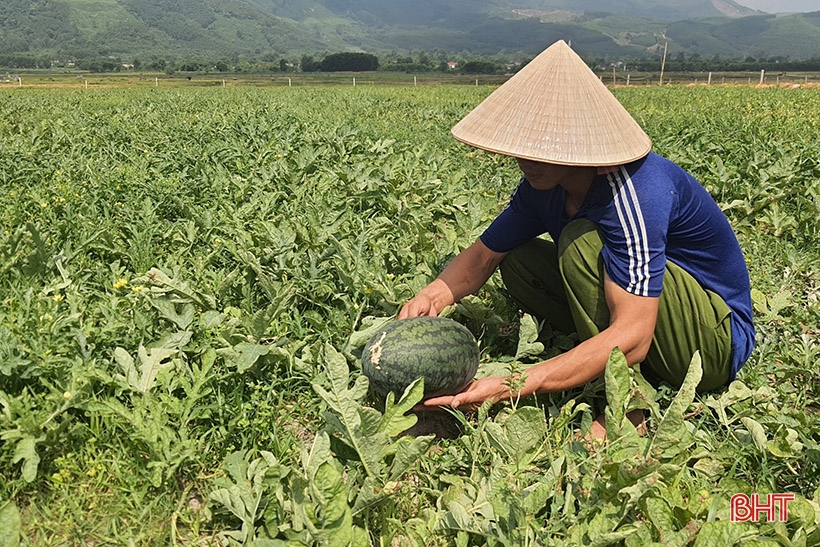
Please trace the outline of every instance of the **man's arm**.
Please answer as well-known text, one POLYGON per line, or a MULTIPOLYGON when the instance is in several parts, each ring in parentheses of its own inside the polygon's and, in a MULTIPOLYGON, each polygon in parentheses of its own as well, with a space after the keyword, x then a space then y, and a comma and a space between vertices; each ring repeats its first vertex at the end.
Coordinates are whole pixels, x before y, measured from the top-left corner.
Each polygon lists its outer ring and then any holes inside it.
POLYGON ((496 402, 516 396, 524 397, 536 393, 560 391, 580 386, 590 382, 603 374, 609 355, 614 347, 620 347, 630 365, 641 362, 645 357, 651 344, 658 312, 659 298, 637 296, 629 293, 605 276, 605 294, 611 317, 609 327, 567 352, 529 368, 526 372, 526 379, 519 393, 511 393, 504 377, 490 377, 474 382, 461 393, 454 396, 438 397, 424 401, 424 406, 437 406, 444 405, 474 409, 487 399, 496 402))
POLYGON ((473 293, 483 286, 507 254, 492 251, 478 239, 475 243, 457 255, 437 278, 404 305, 399 314, 399 319, 421 316, 436 316, 447 306, 459 301, 463 297, 473 293))

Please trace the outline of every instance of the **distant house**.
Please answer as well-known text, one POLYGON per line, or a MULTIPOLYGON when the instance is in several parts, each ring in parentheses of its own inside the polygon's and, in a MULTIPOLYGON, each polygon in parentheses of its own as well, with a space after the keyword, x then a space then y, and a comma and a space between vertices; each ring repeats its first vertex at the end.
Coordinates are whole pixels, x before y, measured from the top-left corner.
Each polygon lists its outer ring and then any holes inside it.
POLYGON ((458 66, 458 62, 448 62, 447 64, 449 69, 456 69, 458 66))
POLYGON ((521 61, 514 61, 506 63, 506 67, 507 71, 513 71, 519 69, 521 65, 521 61))

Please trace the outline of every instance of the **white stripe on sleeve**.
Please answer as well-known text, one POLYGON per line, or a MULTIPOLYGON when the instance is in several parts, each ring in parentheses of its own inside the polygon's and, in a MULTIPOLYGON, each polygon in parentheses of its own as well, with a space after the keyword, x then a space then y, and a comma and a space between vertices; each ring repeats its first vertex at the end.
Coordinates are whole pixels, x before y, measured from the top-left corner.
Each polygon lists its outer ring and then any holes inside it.
POLYGON ((624 233, 629 259, 629 274, 630 282, 626 291, 643 296, 649 296, 649 250, 647 233, 642 211, 629 173, 622 167, 619 173, 608 174, 608 180, 613 193, 614 201, 620 224, 624 233))

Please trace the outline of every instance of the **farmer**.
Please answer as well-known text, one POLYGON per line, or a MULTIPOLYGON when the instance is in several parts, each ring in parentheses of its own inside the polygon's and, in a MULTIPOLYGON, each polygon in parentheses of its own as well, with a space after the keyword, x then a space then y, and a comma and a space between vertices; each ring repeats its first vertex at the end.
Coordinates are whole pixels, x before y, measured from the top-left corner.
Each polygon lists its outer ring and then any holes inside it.
MULTIPOLYGON (((565 333, 577 332, 580 342, 574 349, 529 368, 520 392, 512 393, 505 377, 490 377, 473 382, 459 394, 425 400, 426 407, 447 406, 473 411, 485 401, 499 402, 514 396, 565 390, 586 384, 603 375, 610 352, 618 346, 630 365, 639 363, 646 378, 680 387, 694 353, 700 351, 704 370, 698 391, 714 390, 732 381, 754 347, 749 275, 737 239, 718 205, 692 176, 670 161, 651 152, 650 138, 588 67, 562 40, 551 46, 488 97, 451 130, 456 139, 480 149, 515 157, 523 175, 507 206, 474 244, 460 253, 439 276, 404 305, 398 317, 436 316, 443 308, 480 289, 499 265, 505 286, 523 311, 565 333), (538 237, 546 232, 552 241, 538 237)), ((603 416, 593 421, 592 437, 605 436, 603 416)), ((642 411, 629 417, 638 425, 643 421, 642 411)))

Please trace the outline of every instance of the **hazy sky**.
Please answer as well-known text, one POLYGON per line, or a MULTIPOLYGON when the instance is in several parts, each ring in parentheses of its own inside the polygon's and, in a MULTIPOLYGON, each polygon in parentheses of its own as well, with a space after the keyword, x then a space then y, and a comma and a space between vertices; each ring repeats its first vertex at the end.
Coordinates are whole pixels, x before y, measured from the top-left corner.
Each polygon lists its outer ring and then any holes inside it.
POLYGON ((754 9, 759 9, 770 13, 789 12, 801 12, 820 11, 820 0, 734 0, 738 3, 754 9))

